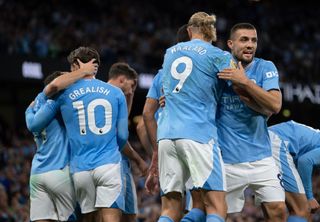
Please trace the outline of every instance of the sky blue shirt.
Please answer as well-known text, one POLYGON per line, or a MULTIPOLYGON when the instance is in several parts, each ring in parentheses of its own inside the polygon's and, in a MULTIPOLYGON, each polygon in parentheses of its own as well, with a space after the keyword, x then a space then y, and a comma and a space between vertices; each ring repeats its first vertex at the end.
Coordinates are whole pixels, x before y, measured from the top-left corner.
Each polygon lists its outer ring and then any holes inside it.
POLYGON ((230 66, 232 59, 231 53, 225 52, 209 43, 198 39, 195 39, 190 41, 179 43, 167 49, 164 59, 163 67, 163 78, 162 82, 166 104, 159 118, 158 125, 158 140, 165 139, 177 139, 181 138, 188 139, 202 143, 207 143, 212 139, 217 139, 216 125, 215 123, 216 107, 223 88, 227 83, 223 80, 218 79, 217 74, 219 71, 230 66))
MULTIPOLYGON (((232 90, 232 85, 228 85, 225 89, 219 104, 217 115, 217 120, 219 144, 222 152, 222 156, 225 163, 233 164, 237 163, 257 161, 272 155, 270 141, 267 126, 267 117, 250 109, 245 103, 241 101, 238 95, 232 90)), ((254 58, 252 62, 246 67, 245 71, 248 78, 253 81, 262 88, 267 91, 274 89, 279 90, 279 79, 277 70, 272 62, 257 58, 254 58)))
MULTIPOLYGON (((163 95, 162 90, 162 75, 163 77, 162 69, 160 69, 154 78, 151 87, 149 89, 146 97, 149 98, 154 99, 159 101, 161 96, 163 95)), ((160 106, 159 108, 155 114, 155 119, 158 120, 158 118, 162 110, 162 109, 160 106)))
POLYGON ((112 163, 117 163, 121 160, 121 156, 119 148, 122 149, 126 142, 128 137, 128 114, 126 102, 124 94, 120 89, 102 81, 95 79, 82 79, 69 87, 56 98, 56 109, 60 109, 65 125, 70 144, 71 152, 70 166, 71 172, 76 172, 90 170, 102 165, 112 163))
POLYGON ((150 87, 146 97, 149 98, 151 98, 157 100, 161 97, 162 93, 162 78, 163 74, 162 69, 160 69, 154 78, 152 83, 151 87, 150 87))
POLYGON ((51 109, 52 104, 56 102, 52 100, 48 100, 43 92, 39 93, 35 100, 35 103, 33 107, 28 107, 25 113, 27 128, 34 134, 34 138, 37 146, 37 150, 33 158, 32 163, 31 170, 31 174, 35 174, 44 173, 49 171, 62 169, 68 164, 69 158, 69 151, 68 142, 64 126, 60 115, 51 119, 46 118, 49 112, 55 116, 55 111, 51 109))
POLYGON ((295 163, 305 189, 307 198, 312 199, 313 198, 312 185, 312 171, 315 166, 319 166, 320 162, 320 131, 311 127, 292 121, 282 123, 278 124, 269 127, 269 130, 278 135, 282 141, 286 142, 282 144, 287 144, 287 148, 292 156, 295 163))

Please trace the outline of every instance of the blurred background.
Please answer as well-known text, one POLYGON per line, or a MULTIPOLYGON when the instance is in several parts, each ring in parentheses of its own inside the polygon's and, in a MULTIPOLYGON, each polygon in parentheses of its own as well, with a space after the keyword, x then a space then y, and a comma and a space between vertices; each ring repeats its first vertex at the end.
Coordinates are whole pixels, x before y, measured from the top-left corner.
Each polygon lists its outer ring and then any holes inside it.
MULTIPOLYGON (((311 1, 241 0, 224 0, 207 1, 201 0, 167 1, 143 0, 135 1, 121 0, 61 1, 57 0, 35 1, 0 0, 0 149, 0 222, 9 221, 29 221, 28 183, 31 159, 35 151, 35 146, 32 136, 26 129, 23 112, 43 87, 42 80, 55 70, 65 71, 69 70, 66 58, 70 51, 80 46, 90 46, 98 50, 101 56, 102 64, 96 77, 102 80, 107 80, 108 69, 112 63, 121 61, 129 63, 140 74, 130 120, 130 141, 148 163, 150 161, 137 138, 135 128, 142 111, 146 94, 154 76, 161 66, 164 53, 167 48, 175 43, 176 32, 181 25, 185 24, 194 12, 201 11, 217 14, 217 24, 218 40, 215 45, 227 51, 226 43, 230 28, 237 22, 251 22, 258 30, 258 48, 256 56, 273 61, 279 72, 283 97, 283 106, 280 113, 270 118, 269 125, 292 119, 319 129, 320 99, 320 7, 315 7, 311 1)), ((148 196, 144 190, 144 178, 139 178, 139 172, 135 172, 140 211, 139 222, 154 222, 160 213, 159 196, 148 196)), ((243 216, 232 219, 234 221, 262 221, 260 208, 254 207, 249 189, 247 195, 248 200, 243 216)), ((319 172, 315 170, 313 179, 316 196, 319 202, 320 185, 319 172)), ((320 215, 315 214, 312 221, 320 221, 320 215)))

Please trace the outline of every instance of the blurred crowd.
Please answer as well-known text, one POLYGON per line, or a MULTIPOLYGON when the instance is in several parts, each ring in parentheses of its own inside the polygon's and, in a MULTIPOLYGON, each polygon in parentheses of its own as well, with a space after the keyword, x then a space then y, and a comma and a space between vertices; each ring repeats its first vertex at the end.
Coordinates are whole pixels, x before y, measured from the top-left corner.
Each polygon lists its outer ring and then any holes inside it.
MULTIPOLYGON (((174 43, 177 29, 184 24, 192 13, 200 10, 217 14, 218 46, 225 49, 229 31, 233 24, 240 22, 251 22, 257 27, 259 39, 257 56, 272 60, 279 70, 282 81, 303 82, 308 84, 320 82, 320 62, 320 22, 318 18, 320 7, 314 7, 308 1, 301 3, 296 3, 289 1, 244 1, 240 0, 224 1, 200 1, 184 0, 182 6, 180 1, 153 1, 143 0, 134 2, 122 0, 62 1, 55 0, 41 1, 31 0, 27 1, 11 0, 0 0, 0 54, 5 55, 30 56, 46 58, 56 58, 65 57, 72 50, 81 45, 86 45, 96 48, 101 54, 102 62, 109 64, 118 61, 126 61, 139 72, 155 72, 161 65, 164 52, 166 48, 174 43)), ((29 177, 31 161, 36 148, 31 135, 23 126, 13 130, 0 120, 0 222, 24 222, 29 221, 29 177)), ((160 195, 148 195, 144 188, 145 178, 139 177, 139 172, 135 172, 135 179, 137 187, 140 213, 138 222, 153 222, 159 217, 160 209, 160 195)), ((263 221, 261 209, 254 206, 251 190, 247 190, 247 202, 242 215, 231 219, 235 222, 250 221, 263 221)), ((146 160, 150 161, 133 132, 130 139, 132 144, 146 160)), ((320 178, 315 176, 313 181, 317 199, 320 200, 320 178)), ((313 221, 320 221, 320 214, 315 214, 313 221)), ((315 175, 320 174, 316 170, 315 175)))
POLYGON ((218 46, 225 49, 229 31, 233 24, 240 22, 251 22, 257 27, 259 39, 258 56, 274 61, 280 72, 283 81, 290 81, 310 83, 319 81, 320 64, 316 61, 320 60, 320 22, 318 18, 320 7, 314 7, 311 1, 298 2, 286 0, 282 1, 270 0, 266 1, 252 0, 210 1, 204 1, 184 0, 182 6, 180 1, 149 1, 145 0, 135 1, 133 5, 129 0, 114 0, 104 1, 98 0, 88 1, 80 0, 76 2, 51 0, 47 1, 36 1, 0 0, 0 54, 22 55, 53 58, 58 57, 65 57, 72 50, 82 44, 96 48, 101 53, 102 61, 108 64, 121 60, 127 62, 140 72, 155 72, 161 65, 163 55, 166 48, 175 42, 175 35, 178 28, 185 23, 191 14, 196 11, 204 11, 217 14, 218 46))

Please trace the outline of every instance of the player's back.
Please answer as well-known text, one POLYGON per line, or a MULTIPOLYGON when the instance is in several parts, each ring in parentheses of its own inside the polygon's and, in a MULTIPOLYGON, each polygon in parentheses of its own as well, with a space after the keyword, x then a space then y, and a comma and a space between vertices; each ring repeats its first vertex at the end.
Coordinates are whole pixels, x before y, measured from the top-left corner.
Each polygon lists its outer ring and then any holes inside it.
POLYGON ((127 112, 125 98, 120 89, 109 84, 96 79, 82 79, 71 86, 62 93, 58 98, 62 115, 64 120, 71 147, 71 170, 74 172, 93 169, 104 164, 120 162, 121 157, 117 140, 117 126, 117 120, 122 119, 127 120, 127 112))
MULTIPOLYGON (((238 94, 233 91, 232 85, 228 85, 224 91, 218 107, 217 120, 219 142, 222 153, 223 159, 225 163, 236 163, 257 161, 271 156, 271 146, 268 134, 266 121, 267 117, 249 108, 240 98, 238 94)), ((279 89, 278 81, 278 76, 276 68, 272 62, 257 58, 254 59, 245 69, 247 77, 252 81, 265 90, 279 89)))
POLYGON ((159 119, 158 139, 175 139, 180 138, 191 139, 198 142, 206 143, 213 138, 216 138, 215 115, 216 105, 225 82, 218 79, 217 74, 219 71, 230 66, 231 58, 230 54, 219 49, 213 46, 209 43, 198 39, 195 39, 188 42, 184 42, 167 49, 163 65, 163 85, 164 95, 166 99, 166 104, 159 119))
POLYGON ((298 123, 294 121, 288 121, 283 123, 277 124, 270 127, 268 129, 280 137, 280 139, 286 142, 290 153, 292 154, 294 160, 296 161, 299 157, 308 152, 315 149, 320 149, 320 131, 311 127, 298 123))
MULTIPOLYGON (((49 171, 62 169, 68 164, 69 160, 69 152, 68 141, 64 126, 62 120, 61 115, 59 114, 53 118, 45 128, 33 132, 35 141, 37 146, 37 149, 32 161, 31 174, 35 174, 44 173, 49 171)), ((34 115, 42 106, 47 105, 44 96, 43 92, 36 97, 34 106, 32 112, 28 114, 27 121, 27 125, 30 126, 31 122, 29 121, 34 121, 34 115)), ((54 101, 48 101, 48 103, 54 103, 54 101)))

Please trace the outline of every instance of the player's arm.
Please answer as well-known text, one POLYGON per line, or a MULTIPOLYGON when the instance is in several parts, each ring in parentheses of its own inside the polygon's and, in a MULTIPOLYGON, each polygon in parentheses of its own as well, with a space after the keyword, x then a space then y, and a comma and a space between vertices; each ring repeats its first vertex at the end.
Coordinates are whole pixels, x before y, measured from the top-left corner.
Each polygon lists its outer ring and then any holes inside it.
POLYGON ((298 171, 304 186, 306 194, 308 200, 313 199, 314 199, 313 195, 312 186, 312 175, 313 169, 316 165, 320 165, 320 147, 317 149, 311 150, 300 157, 298 158, 297 163, 297 169, 298 171))
POLYGON ((157 123, 155 118, 155 114, 159 108, 159 104, 158 100, 154 98, 148 97, 146 100, 145 105, 143 111, 143 122, 144 122, 148 137, 151 144, 153 150, 151 163, 149 168, 149 172, 145 183, 146 192, 155 194, 159 189, 159 179, 158 174, 159 176, 158 167, 158 154, 157 133, 157 123))
POLYGON ((132 107, 133 99, 134 94, 130 94, 132 95, 126 95, 127 107, 128 111, 128 115, 130 115, 132 107))
POLYGON ((40 109, 35 112, 34 113, 33 106, 31 105, 26 109, 25 115, 27 128, 28 128, 30 132, 36 133, 40 133, 51 121, 55 116, 57 112, 58 108, 53 100, 50 100, 40 107, 40 109))
POLYGON ((155 118, 155 114, 158 110, 159 106, 158 100, 151 98, 147 98, 146 101, 143 111, 143 115, 144 121, 149 139, 151 143, 153 150, 151 163, 149 169, 149 174, 145 185, 147 192, 152 192, 150 193, 157 191, 158 181, 158 154, 157 133, 157 123, 155 118))
POLYGON ((117 125, 116 123, 117 129, 117 142, 120 150, 121 152, 123 148, 127 141, 128 137, 128 113, 127 106, 126 102, 125 97, 121 91, 121 95, 119 99, 119 104, 118 109, 119 111, 117 121, 117 125))
POLYGON ((45 87, 44 92, 49 98, 58 92, 66 88, 87 75, 93 75, 97 72, 98 66, 97 62, 96 64, 94 59, 93 59, 87 63, 82 63, 78 58, 78 62, 80 66, 80 68, 74 71, 60 76, 56 78, 50 83, 45 87))
POLYGON ((143 113, 143 119, 146 129, 148 137, 152 147, 153 152, 158 152, 157 137, 157 123, 155 118, 155 114, 157 111, 159 107, 159 101, 153 98, 147 98, 144 106, 143 113))
POLYGON ((238 68, 228 68, 220 71, 218 75, 220 79, 229 80, 235 85, 242 89, 252 97, 252 98, 261 109, 265 110, 266 113, 270 113, 275 114, 279 112, 281 108, 282 104, 282 96, 280 90, 272 89, 267 91, 262 88, 252 81, 246 76, 245 71, 240 62, 239 61, 238 68))
POLYGON ((235 85, 233 85, 233 89, 239 96, 241 100, 242 101, 250 108, 253 110, 266 116, 269 117, 272 115, 272 112, 268 111, 269 110, 264 109, 258 104, 257 103, 251 96, 239 87, 235 85))
POLYGON ((140 142, 148 155, 151 156, 152 156, 152 147, 148 137, 147 131, 144 122, 143 117, 141 117, 140 119, 139 117, 138 123, 136 127, 136 131, 139 138, 140 142))
POLYGON ((140 156, 133 148, 129 142, 128 141, 125 145, 123 151, 122 149, 122 153, 128 157, 131 161, 134 161, 137 165, 139 169, 142 174, 142 176, 145 176, 147 172, 148 168, 147 164, 145 162, 140 156))
POLYGON ((132 107, 134 94, 135 91, 137 86, 137 82, 135 79, 135 85, 134 85, 132 90, 132 94, 125 95, 126 97, 127 106, 128 110, 128 115, 130 115, 132 107))

